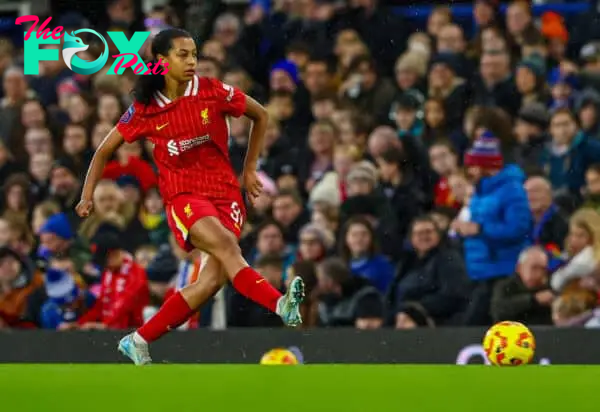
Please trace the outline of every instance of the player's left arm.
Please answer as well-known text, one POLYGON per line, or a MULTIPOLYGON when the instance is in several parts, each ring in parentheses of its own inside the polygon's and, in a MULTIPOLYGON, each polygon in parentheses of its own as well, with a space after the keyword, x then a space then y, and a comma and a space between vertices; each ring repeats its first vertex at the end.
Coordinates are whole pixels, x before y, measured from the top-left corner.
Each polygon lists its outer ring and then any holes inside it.
MULTIPOLYGON (((260 154, 264 146, 264 140, 268 122, 268 114, 265 108, 253 98, 246 95, 246 109, 244 114, 253 121, 249 139, 248 148, 244 164, 244 177, 248 174, 255 174, 260 154)), ((249 179, 253 182, 246 181, 246 189, 252 196, 257 197, 260 193, 262 185, 258 179, 249 179)))

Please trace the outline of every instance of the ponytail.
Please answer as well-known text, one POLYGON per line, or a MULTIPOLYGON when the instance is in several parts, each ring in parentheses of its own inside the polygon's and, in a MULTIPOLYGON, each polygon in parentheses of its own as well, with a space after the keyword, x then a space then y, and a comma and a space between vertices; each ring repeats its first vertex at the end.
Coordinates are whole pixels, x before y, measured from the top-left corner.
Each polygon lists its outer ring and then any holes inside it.
MULTIPOLYGON (((156 92, 162 90, 165 86, 164 74, 153 74, 150 72, 145 75, 139 75, 134 87, 133 91, 134 99, 144 105, 150 104, 152 98, 156 92)), ((151 61, 153 67, 158 64, 156 59, 151 61)))

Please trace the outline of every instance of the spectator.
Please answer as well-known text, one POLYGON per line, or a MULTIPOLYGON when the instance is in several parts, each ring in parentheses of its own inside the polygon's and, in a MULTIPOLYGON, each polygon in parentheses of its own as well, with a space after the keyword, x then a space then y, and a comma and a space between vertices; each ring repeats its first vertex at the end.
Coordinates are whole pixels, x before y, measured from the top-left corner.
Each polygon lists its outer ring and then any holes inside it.
POLYGON ((431 167, 438 177, 437 182, 434 187, 434 205, 440 207, 451 207, 457 209, 461 208, 461 202, 456 199, 453 195, 448 182, 449 177, 458 172, 458 158, 455 147, 448 141, 443 140, 439 140, 432 144, 429 150, 429 156, 431 167))
POLYGON ((593 89, 585 89, 577 98, 575 102, 574 110, 577 115, 583 132, 587 135, 594 138, 600 138, 600 94, 593 89))
POLYGON ((418 114, 421 109, 422 102, 418 100, 415 93, 411 92, 407 92, 397 98, 392 107, 393 109, 393 116, 396 126, 398 135, 401 139, 406 137, 420 140, 424 132, 424 122, 419 118, 418 114))
POLYGON ((552 324, 551 313, 551 307, 555 297, 549 286, 548 271, 548 257, 542 248, 535 246, 524 250, 519 257, 516 275, 502 280, 495 285, 492 298, 491 309, 492 317, 494 322, 507 321, 516 321, 531 325, 548 325, 552 324))
POLYGON ((566 245, 568 253, 571 259, 562 267, 553 273, 550 284, 555 292, 560 292, 574 284, 578 285, 580 280, 592 274, 597 268, 600 261, 600 216, 593 209, 581 209, 571 217, 569 228, 569 232, 566 245))
POLYGON ((563 250, 564 242, 568 232, 568 223, 557 205, 553 202, 551 185, 548 180, 543 177, 537 177, 535 176, 530 178, 525 182, 524 187, 527 193, 530 208, 534 223, 533 231, 531 237, 533 243, 540 246, 547 251, 563 250))
POLYGON ((521 60, 518 65, 516 76, 516 87, 521 96, 521 108, 529 104, 535 103, 539 103, 547 106, 550 99, 547 93, 547 89, 545 79, 546 72, 545 61, 541 56, 535 54, 521 60))
POLYGON ((433 39, 437 39, 440 37, 440 33, 443 27, 448 24, 452 21, 452 14, 450 8, 443 6, 438 6, 433 9, 427 21, 427 32, 433 39))
POLYGON ((30 182, 26 175, 22 174, 13 174, 5 181, 2 188, 4 192, 4 197, 2 207, 2 217, 8 220, 26 222, 30 211, 30 193, 29 189, 30 182))
POLYGON ((359 158, 360 153, 355 146, 347 145, 337 145, 334 150, 333 167, 333 171, 327 172, 319 182, 314 187, 310 193, 310 203, 321 202, 329 204, 338 207, 347 197, 346 181, 348 174, 359 158))
POLYGON ((94 263, 103 270, 99 295, 93 307, 76 321, 82 330, 123 329, 138 327, 143 323, 142 309, 148 304, 148 282, 145 271, 134 261, 132 256, 124 250, 122 234, 117 231, 106 231, 98 234, 93 240, 94 250, 94 263))
POLYGON ((514 155, 516 163, 525 170, 531 169, 532 165, 536 165, 540 160, 546 144, 549 139, 546 132, 549 121, 548 111, 542 103, 536 102, 526 104, 520 109, 515 122, 514 133, 517 141, 515 147, 515 151, 514 155))
POLYGON ((425 89, 424 83, 427 70, 427 59, 419 52, 414 51, 410 52, 406 52, 397 59, 395 67, 395 85, 397 90, 395 99, 400 95, 408 91, 420 91, 422 93, 425 89))
POLYGON ((140 214, 139 219, 142 226, 147 232, 151 243, 157 247, 163 244, 168 243, 169 231, 163 200, 157 188, 152 188, 146 192, 142 206, 140 210, 140 214))
POLYGON ((586 183, 584 200, 583 207, 590 208, 596 210, 596 212, 600 213, 600 164, 593 164, 587 169, 585 177, 586 183))
POLYGON ((348 264, 353 274, 365 278, 382 293, 386 292, 393 278, 393 269, 388 259, 384 256, 378 253, 375 232, 369 221, 360 217, 354 217, 347 221, 343 228, 340 236, 342 241, 339 254, 344 261, 348 264))
POLYGON ((256 230, 256 247, 253 251, 249 260, 252 262, 259 259, 263 256, 272 255, 277 255, 285 261, 285 269, 293 259, 296 251, 295 245, 287 244, 284 237, 284 228, 277 222, 268 220, 262 223, 256 230))
POLYGON ((468 142, 460 132, 460 126, 452 128, 448 124, 447 114, 446 114, 443 100, 430 98, 426 101, 424 110, 425 130, 422 140, 425 145, 429 148, 438 140, 450 140, 454 149, 461 154, 467 149, 468 142))
POLYGON ((28 297, 39 287, 44 283, 43 277, 26 263, 20 254, 8 247, 0 247, 0 329, 15 327, 24 327, 28 326, 22 321, 25 314, 28 297))
POLYGON ((95 269, 89 266, 91 254, 87 244, 73 232, 67 217, 64 213, 59 213, 49 217, 46 221, 40 228, 38 233, 40 237, 40 247, 38 251, 39 256, 68 255, 75 265, 75 270, 79 273, 86 277, 86 281, 93 283, 96 279, 97 274, 95 269))
POLYGON ((400 238, 404 238, 413 219, 419 214, 423 208, 428 206, 428 200, 421 191, 417 182, 410 170, 406 170, 404 155, 398 148, 389 149, 376 159, 379 169, 381 180, 380 190, 382 194, 389 202, 392 207, 397 225, 396 229, 400 238))
POLYGON ((443 100, 447 125, 452 129, 460 127, 463 115, 468 103, 467 90, 465 80, 457 76, 459 69, 460 60, 454 54, 444 53, 440 53, 433 57, 430 64, 428 98, 435 98, 443 100))
POLYGON ((298 261, 307 261, 318 262, 324 259, 329 253, 334 246, 335 240, 333 233, 326 229, 313 223, 309 223, 300 230, 299 236, 298 261))
POLYGON ((366 279, 352 275, 344 262, 336 258, 329 258, 317 266, 317 294, 319 301, 319 323, 323 326, 350 326, 360 329, 378 329, 383 325, 384 315, 384 306, 382 297, 375 287, 370 284, 366 279))
POLYGON ((600 161, 600 142, 587 138, 579 128, 575 115, 568 109, 559 109, 553 113, 550 125, 550 132, 552 136, 551 144, 543 151, 541 166, 548 170, 548 175, 554 190, 566 190, 576 198, 580 197, 580 191, 585 183, 585 173, 589 166, 600 161))
POLYGON ((364 56, 353 60, 348 70, 348 74, 340 88, 344 97, 352 102, 361 111, 368 111, 373 114, 374 118, 384 122, 388 115, 388 109, 393 98, 393 88, 388 79, 380 77, 377 72, 375 63, 371 58, 364 56))
POLYGON ((484 53, 481 59, 480 66, 480 77, 474 87, 474 103, 477 105, 501 108, 511 115, 516 115, 520 106, 520 98, 510 68, 510 56, 506 50, 489 50, 484 53))
POLYGON ((391 147, 400 147, 401 144, 397 137, 396 132, 391 127, 387 126, 381 126, 373 130, 368 139, 368 154, 373 158, 377 157, 391 147))
POLYGON ((573 73, 569 73, 562 71, 560 67, 557 67, 550 72, 548 83, 550 87, 551 95, 551 107, 556 108, 572 108, 574 104, 576 96, 575 94, 578 84, 577 79, 573 73))
POLYGON ((455 251, 447 248, 443 245, 439 229, 431 217, 421 217, 414 220, 411 228, 410 241, 412 249, 397 266, 396 274, 388 293, 388 302, 391 318, 391 324, 400 329, 404 323, 406 315, 415 320, 410 311, 416 303, 420 309, 421 314, 430 320, 429 325, 446 325, 459 322, 457 317, 466 306, 469 289, 467 273, 461 256, 455 251))
POLYGON ((529 235, 532 223, 532 218, 523 186, 524 176, 519 167, 504 164, 498 139, 486 131, 475 141, 473 148, 465 156, 465 165, 468 169, 468 173, 476 187, 469 206, 471 217, 469 222, 458 222, 454 228, 464 239, 465 257, 468 275, 474 283, 474 287, 465 317, 466 323, 472 325, 485 325, 489 323, 489 306, 493 287, 499 279, 509 276, 516 265, 520 251, 531 242, 529 235))
POLYGON ((528 0, 516 0, 511 3, 506 12, 506 26, 508 34, 512 37, 513 42, 517 45, 522 45, 526 36, 527 36, 529 32, 537 32, 533 20, 530 4, 528 0))
POLYGON ((308 220, 308 215, 304 208, 302 200, 298 193, 293 191, 287 191, 283 190, 278 193, 274 200, 273 207, 273 217, 276 222, 283 227, 285 242, 292 245, 296 245, 298 242, 298 231, 308 220))
POLYGON ((33 201, 37 203, 46 199, 49 195, 49 185, 50 175, 54 161, 54 159, 52 155, 48 153, 39 153, 29 158, 29 165, 28 172, 30 180, 30 188, 33 201))
POLYGON ((69 273, 60 269, 50 267, 45 274, 45 291, 48 299, 44 303, 40 310, 39 319, 39 326, 44 329, 66 330, 73 329, 76 321, 95 304, 96 298, 88 291, 80 287, 69 273))

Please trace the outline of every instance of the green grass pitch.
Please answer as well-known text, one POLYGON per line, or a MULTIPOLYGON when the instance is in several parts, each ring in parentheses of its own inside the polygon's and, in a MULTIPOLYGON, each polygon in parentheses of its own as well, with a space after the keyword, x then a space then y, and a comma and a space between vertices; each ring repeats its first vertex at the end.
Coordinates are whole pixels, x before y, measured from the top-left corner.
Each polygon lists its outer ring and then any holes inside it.
POLYGON ((475 411, 480 412, 597 411, 597 404, 594 400, 600 380, 600 366, 529 366, 514 368, 502 368, 478 366, 347 365, 254 366, 250 365, 156 365, 142 368, 126 365, 16 365, 0 365, 0 410, 8 412, 122 412, 217 412, 221 411, 300 412, 322 411, 359 412, 401 411, 406 412, 475 411))

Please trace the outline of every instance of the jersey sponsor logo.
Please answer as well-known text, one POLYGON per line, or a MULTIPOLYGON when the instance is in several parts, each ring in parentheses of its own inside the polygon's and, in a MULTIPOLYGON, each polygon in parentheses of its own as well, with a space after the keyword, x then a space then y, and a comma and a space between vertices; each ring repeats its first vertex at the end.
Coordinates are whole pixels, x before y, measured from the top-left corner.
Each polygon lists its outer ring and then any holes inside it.
POLYGON ((166 123, 161 125, 157 125, 156 128, 157 131, 159 131, 166 127, 167 125, 168 127, 169 122, 166 123))
POLYGON ((230 103, 232 99, 234 94, 234 88, 231 86, 227 84, 223 83, 223 87, 227 92, 228 90, 228 96, 226 97, 226 101, 230 103))
POLYGON ((202 122, 203 125, 207 125, 210 124, 210 120, 209 115, 208 108, 206 108, 202 110, 200 114, 201 114, 202 122))
POLYGON ((178 146, 176 141, 174 140, 169 140, 167 144, 167 149, 169 153, 170 156, 177 156, 180 154, 178 146))
POLYGON ((122 115, 120 119, 120 123, 127 124, 130 122, 135 112, 135 109, 133 105, 131 105, 126 112, 122 115))
POLYGON ((177 141, 173 139, 169 140, 167 144, 167 149, 171 157, 172 156, 177 156, 184 152, 188 151, 192 149, 205 143, 210 140, 210 136, 208 135, 201 136, 177 141))

